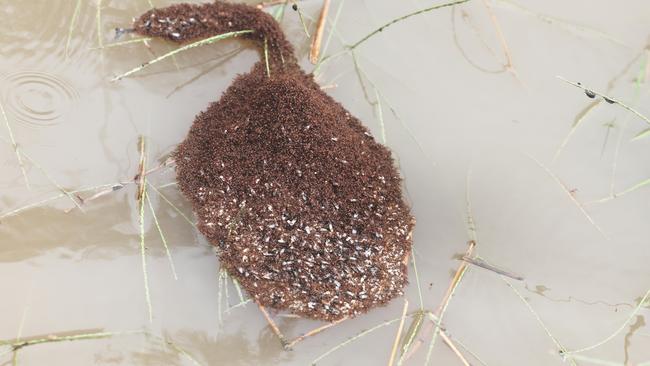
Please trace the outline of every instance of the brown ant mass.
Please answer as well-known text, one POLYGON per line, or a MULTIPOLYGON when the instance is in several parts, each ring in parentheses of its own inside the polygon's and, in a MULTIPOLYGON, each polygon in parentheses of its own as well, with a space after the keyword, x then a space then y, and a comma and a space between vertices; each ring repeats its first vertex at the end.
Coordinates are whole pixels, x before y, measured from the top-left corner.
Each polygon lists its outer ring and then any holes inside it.
POLYGON ((341 105, 321 90, 313 78, 299 67, 293 49, 275 20, 267 14, 250 6, 218 2, 207 4, 179 4, 146 12, 135 21, 135 31, 145 36, 165 38, 174 42, 186 42, 233 31, 252 30, 242 36, 267 54, 249 72, 237 77, 220 98, 197 116, 187 136, 176 151, 178 185, 198 216, 200 230, 217 249, 221 263, 259 304, 310 318, 332 321, 357 315, 401 295, 407 280, 407 259, 411 250, 414 220, 402 196, 401 179, 388 149, 375 141, 367 129, 341 105))

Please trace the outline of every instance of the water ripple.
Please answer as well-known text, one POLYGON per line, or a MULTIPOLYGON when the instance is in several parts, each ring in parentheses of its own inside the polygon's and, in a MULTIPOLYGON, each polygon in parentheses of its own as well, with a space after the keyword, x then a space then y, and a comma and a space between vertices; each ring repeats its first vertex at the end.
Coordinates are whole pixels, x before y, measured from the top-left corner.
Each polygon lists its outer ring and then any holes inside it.
POLYGON ((18 121, 37 126, 52 126, 60 123, 64 116, 68 113, 79 96, 76 90, 70 85, 54 75, 42 72, 30 71, 17 72, 3 77, 0 89, 3 104, 8 112, 12 114, 18 121))

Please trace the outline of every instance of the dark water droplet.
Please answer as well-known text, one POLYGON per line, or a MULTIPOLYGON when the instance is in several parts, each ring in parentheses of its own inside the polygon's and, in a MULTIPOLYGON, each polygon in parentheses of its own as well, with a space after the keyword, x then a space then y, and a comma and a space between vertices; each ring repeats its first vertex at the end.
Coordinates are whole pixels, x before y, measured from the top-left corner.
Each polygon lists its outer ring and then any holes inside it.
POLYGON ((615 102, 615 101, 610 99, 606 97, 604 97, 604 99, 607 103, 612 104, 616 103, 615 102))
POLYGON ((586 88, 585 93, 587 96, 588 97, 593 99, 597 95, 592 91, 587 89, 586 88))
POLYGON ((292 9, 295 11, 299 10, 298 9, 297 3, 296 5, 295 2, 292 6, 292 9))

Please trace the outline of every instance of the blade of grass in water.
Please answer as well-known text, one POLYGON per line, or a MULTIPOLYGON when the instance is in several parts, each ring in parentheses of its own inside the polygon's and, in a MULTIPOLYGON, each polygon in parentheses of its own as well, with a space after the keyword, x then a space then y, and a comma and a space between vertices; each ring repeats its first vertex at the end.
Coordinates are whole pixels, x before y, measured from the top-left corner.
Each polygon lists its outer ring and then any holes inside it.
POLYGON ((172 258, 166 238, 159 223, 155 210, 151 202, 149 195, 147 193, 146 199, 156 227, 158 231, 166 253, 171 269, 174 279, 178 281, 178 278, 175 267, 174 262, 172 258))
POLYGON ((74 31, 80 10, 81 4, 81 0, 77 0, 75 6, 69 26, 68 31, 68 33, 65 46, 64 57, 67 59, 69 56, 69 49, 71 41, 73 31, 74 31))
POLYGON ((184 51, 194 48, 214 43, 224 39, 230 38, 254 32, 251 30, 244 30, 240 31, 230 32, 217 35, 191 43, 171 51, 154 59, 144 63, 137 67, 113 78, 111 81, 116 81, 136 73, 152 65, 184 51))
POLYGON ((10 137, 12 149, 13 149, 16 155, 17 160, 27 188, 29 191, 30 186, 26 171, 25 166, 20 154, 19 149, 14 136, 13 131, 10 125, 9 120, 3 106, 0 102, 0 111, 2 115, 10 137))

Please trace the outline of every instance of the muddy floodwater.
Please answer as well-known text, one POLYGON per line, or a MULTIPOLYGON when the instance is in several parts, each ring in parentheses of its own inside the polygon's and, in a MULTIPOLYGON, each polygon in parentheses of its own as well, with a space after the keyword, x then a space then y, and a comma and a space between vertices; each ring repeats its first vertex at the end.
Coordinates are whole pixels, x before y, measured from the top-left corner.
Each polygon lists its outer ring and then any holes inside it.
MULTIPOLYGON (((181 46, 114 30, 131 27, 134 18, 151 8, 171 5, 170 0, 0 0, 0 365, 398 365, 650 365, 650 131, 650 5, 645 1, 587 1, 475 0, 405 16, 444 2, 332 0, 325 24, 318 68, 308 61, 323 1, 311 0, 268 6, 264 10, 279 18, 304 70, 313 71, 320 86, 366 125, 377 139, 391 149, 404 179, 404 191, 416 221, 406 294, 385 306, 310 336, 286 352, 259 308, 220 267, 214 251, 197 229, 190 205, 177 188, 173 162, 166 159, 185 136, 195 115, 219 97, 237 74, 247 72, 260 57, 254 49, 229 39, 163 56, 181 46), (147 180, 133 178, 145 171, 147 180)), ((278 329, 290 340, 325 324, 269 311, 278 329)))

